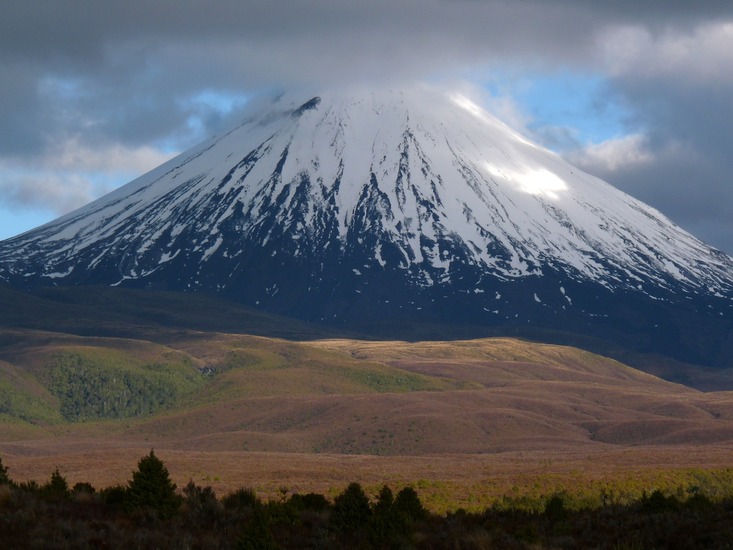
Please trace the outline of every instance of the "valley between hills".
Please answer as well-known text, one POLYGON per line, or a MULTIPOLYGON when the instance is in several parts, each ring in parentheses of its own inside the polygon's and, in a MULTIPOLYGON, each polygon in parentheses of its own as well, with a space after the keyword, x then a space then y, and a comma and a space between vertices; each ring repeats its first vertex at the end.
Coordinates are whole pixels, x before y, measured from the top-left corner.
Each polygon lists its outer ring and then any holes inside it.
POLYGON ((640 489, 677 482, 694 469, 728 469, 733 448, 733 391, 703 392, 647 374, 609 358, 572 347, 501 337, 421 341, 373 340, 319 333, 317 329, 263 316, 249 332, 277 332, 279 337, 197 328, 182 320, 174 330, 153 317, 135 324, 126 320, 127 334, 115 337, 104 332, 124 333, 112 314, 96 325, 96 334, 83 334, 77 324, 84 306, 79 300, 51 301, 47 316, 58 331, 3 316, 9 326, 0 327, 0 456, 15 480, 46 480, 56 466, 71 483, 84 480, 98 487, 126 482, 137 459, 153 448, 169 466, 173 478, 181 487, 191 479, 222 494, 249 485, 271 497, 283 490, 334 492, 354 480, 377 486, 384 482, 418 485, 436 510, 451 503, 471 508, 494 496, 540 485, 547 488, 615 482, 630 483, 640 489))

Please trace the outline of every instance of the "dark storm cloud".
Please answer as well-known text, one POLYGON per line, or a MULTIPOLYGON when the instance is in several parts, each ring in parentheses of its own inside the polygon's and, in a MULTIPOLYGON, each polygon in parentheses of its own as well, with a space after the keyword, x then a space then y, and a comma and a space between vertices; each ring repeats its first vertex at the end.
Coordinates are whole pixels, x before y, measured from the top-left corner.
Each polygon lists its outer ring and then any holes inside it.
POLYGON ((621 33, 624 50, 609 65, 614 76, 608 80, 615 98, 632 107, 627 124, 646 135, 639 152, 640 162, 631 160, 610 168, 594 159, 579 160, 584 167, 633 195, 655 206, 692 233, 726 252, 733 253, 733 144, 730 138, 730 129, 733 125, 733 39, 733 19, 729 18, 704 22, 676 32, 654 33, 637 28, 621 33))
POLYGON ((203 2, 188 0, 105 2, 70 0, 63 2, 25 2, 7 3, 0 25, 0 50, 3 60, 3 81, 13 81, 17 71, 27 72, 19 97, 3 97, 5 105, 17 104, 16 112, 30 115, 38 106, 28 100, 38 93, 38 81, 49 76, 78 81, 86 93, 75 106, 113 136, 130 139, 139 128, 141 142, 173 129, 177 111, 171 99, 184 98, 204 88, 239 90, 275 85, 322 84, 328 82, 434 76, 453 71, 458 74, 475 65, 521 61, 545 67, 567 63, 591 63, 596 33, 611 21, 635 23, 641 18, 668 25, 722 14, 721 2, 696 2, 693 8, 683 2, 610 2, 594 3, 567 0, 521 1, 354 0, 347 2, 331 0, 297 1, 276 0, 203 2), (128 121, 128 116, 150 121, 150 110, 161 113, 158 132, 128 121), (35 70, 37 82, 27 78, 28 71, 35 70))
POLYGON ((730 137, 733 126, 733 110, 730 100, 733 95, 733 85, 682 91, 665 87, 663 82, 649 83, 653 88, 640 90, 637 82, 618 84, 628 94, 630 102, 648 107, 638 109, 638 120, 649 132, 648 151, 654 155, 655 162, 636 166, 632 165, 615 173, 606 174, 606 178, 620 188, 641 199, 654 205, 695 235, 728 252, 733 254, 733 142, 730 137), (666 89, 664 96, 654 92, 654 85, 666 89))
MULTIPOLYGON (((663 1, 511 0, 264 0, 203 2, 199 0, 128 0, 124 2, 5 0, 0 29, 0 163, 47 156, 70 142, 88 148, 97 146, 137 148, 157 142, 180 148, 220 128, 224 114, 196 99, 203 92, 246 95, 274 87, 320 87, 343 83, 371 83, 401 79, 482 76, 497 68, 547 72, 568 67, 584 71, 613 73, 612 92, 629 104, 628 128, 647 132, 650 161, 600 174, 662 209, 686 228, 705 223, 707 239, 733 250, 722 238, 720 216, 728 215, 720 205, 705 207, 704 195, 732 198, 727 173, 733 173, 725 129, 731 119, 730 82, 723 77, 713 86, 687 78, 673 67, 667 74, 649 74, 631 61, 620 68, 613 66, 614 57, 628 54, 626 40, 614 30, 643 28, 652 47, 666 36, 687 36, 708 24, 733 20, 732 2, 672 0, 663 1), (694 198, 681 174, 699 174, 703 167, 706 192, 694 198), (674 157, 676 169, 669 169, 667 152, 674 144, 686 153, 674 157), (191 133, 192 120, 201 127, 198 134, 191 133)), ((0 189, 18 188, 0 175, 0 189)), ((648 63, 663 63, 664 52, 648 63)), ((631 54, 646 56, 640 48, 631 54)))
POLYGON ((41 121, 39 116, 41 107, 37 98, 31 91, 37 86, 37 73, 22 67, 4 68, 0 66, 0 80, 3 84, 0 93, 0 152, 14 154, 20 154, 26 151, 36 151, 40 149, 42 142, 39 130, 41 121))

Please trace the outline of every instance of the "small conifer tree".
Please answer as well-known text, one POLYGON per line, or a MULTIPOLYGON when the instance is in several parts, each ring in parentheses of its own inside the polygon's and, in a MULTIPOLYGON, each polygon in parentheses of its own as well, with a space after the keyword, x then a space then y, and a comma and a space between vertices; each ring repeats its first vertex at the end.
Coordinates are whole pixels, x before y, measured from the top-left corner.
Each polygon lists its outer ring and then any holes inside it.
POLYGON ((4 466, 0 457, 0 485, 5 484, 12 484, 12 481, 9 476, 7 467, 4 466))
POLYGON ((406 524, 401 515, 394 512, 394 496, 392 490, 386 485, 384 485, 377 496, 376 501, 372 508, 372 514, 370 524, 370 537, 371 541, 375 547, 393 546, 401 534, 404 534, 406 524))
POLYGON ((394 510, 403 516, 409 522, 415 522, 423 520, 427 517, 427 511, 422 504, 416 492, 412 487, 406 486, 396 495, 393 506, 394 510))
POLYGON ((153 512, 159 517, 163 519, 171 517, 178 509, 181 503, 181 499, 176 493, 176 486, 171 480, 167 469, 161 460, 157 458, 151 449, 150 454, 140 459, 137 471, 133 472, 132 480, 128 481, 127 502, 128 508, 132 510, 146 509, 153 512))
POLYGON ((65 478, 59 472, 57 467, 52 474, 49 482, 45 484, 41 487, 41 493, 46 496, 52 498, 57 498, 61 499, 66 498, 70 495, 68 484, 65 478))
POLYGON ((355 533, 365 527, 368 523, 371 512, 369 500, 364 491, 359 483, 353 482, 339 495, 335 499, 331 520, 336 530, 347 533, 355 533))

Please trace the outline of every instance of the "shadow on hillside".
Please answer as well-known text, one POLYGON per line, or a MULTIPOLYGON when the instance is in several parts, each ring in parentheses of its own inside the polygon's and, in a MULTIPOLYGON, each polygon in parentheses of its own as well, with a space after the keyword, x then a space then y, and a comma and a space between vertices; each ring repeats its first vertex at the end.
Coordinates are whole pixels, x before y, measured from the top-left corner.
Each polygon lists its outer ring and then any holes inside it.
MULTIPOLYGON (((420 341, 425 340, 463 340, 493 337, 509 337, 576 347, 613 358, 629 365, 667 380, 705 391, 733 389, 733 368, 717 368, 671 358, 656 350, 645 349, 644 343, 612 334, 604 334, 605 338, 541 327, 515 326, 484 326, 460 324, 444 324, 385 319, 378 322, 351 323, 347 326, 308 322, 263 311, 214 296, 200 293, 165 292, 96 286, 78 287, 49 287, 26 293, 0 284, 0 329, 49 331, 84 336, 98 336, 142 339, 152 341, 169 340, 177 336, 184 338, 191 332, 210 332, 244 334, 301 341, 335 338, 420 341)), ((0 347, 9 344, 13 337, 0 334, 0 347)))

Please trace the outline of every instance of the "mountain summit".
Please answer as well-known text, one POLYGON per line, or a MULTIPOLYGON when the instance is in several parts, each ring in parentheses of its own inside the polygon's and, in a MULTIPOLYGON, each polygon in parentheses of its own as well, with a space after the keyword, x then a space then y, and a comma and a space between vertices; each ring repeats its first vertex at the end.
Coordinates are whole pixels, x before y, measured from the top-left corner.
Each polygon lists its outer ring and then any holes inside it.
POLYGON ((728 338, 733 314, 733 259, 699 241, 656 211, 522 137, 463 96, 418 86, 412 90, 327 94, 295 100, 282 96, 224 135, 215 137, 96 201, 39 228, 0 243, 0 279, 16 287, 92 284, 215 293, 264 309, 306 319, 361 326, 386 320, 467 323, 481 326, 548 329, 595 335, 623 334, 647 352, 674 345, 681 359, 718 363, 689 330, 703 331, 719 344, 728 338))

